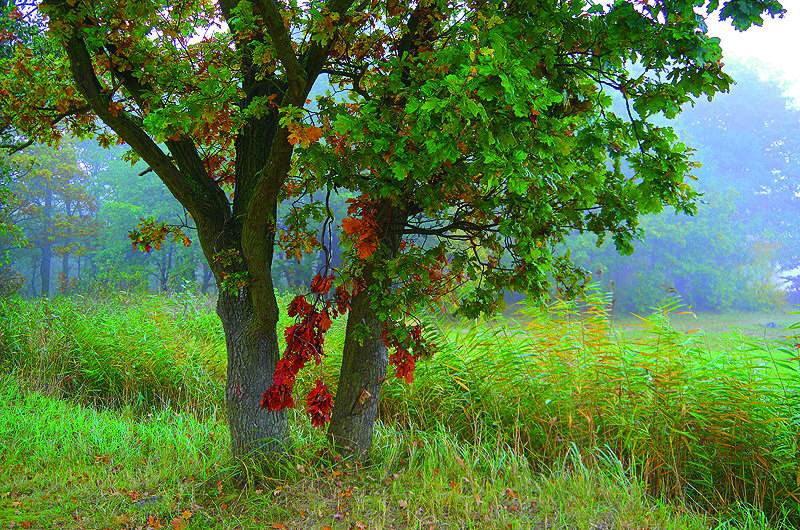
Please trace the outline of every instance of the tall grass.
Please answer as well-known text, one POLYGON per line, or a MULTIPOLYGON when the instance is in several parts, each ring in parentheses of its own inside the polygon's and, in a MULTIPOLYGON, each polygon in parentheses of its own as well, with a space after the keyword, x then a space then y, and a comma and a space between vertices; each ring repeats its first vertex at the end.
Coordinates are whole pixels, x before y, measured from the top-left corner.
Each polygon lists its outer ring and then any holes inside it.
MULTIPOLYGON (((732 335, 725 350, 709 350, 701 334, 678 331, 670 325, 670 316, 681 309, 674 303, 640 320, 640 331, 632 338, 615 334, 600 299, 580 308, 560 302, 547 314, 524 314, 521 325, 505 320, 456 324, 428 316, 428 333, 440 349, 434 358, 418 363, 413 384, 407 385, 389 375, 384 386, 374 453, 379 462, 412 461, 418 470, 440 465, 442 458, 474 459, 473 469, 492 477, 499 473, 567 471, 580 467, 600 470, 606 476, 617 474, 656 498, 713 511, 728 506, 746 506, 777 519, 800 520, 800 384, 794 340, 776 343, 732 335), (400 436, 409 443, 392 443, 400 436)), ((225 357, 222 329, 208 302, 188 296, 170 298, 119 294, 103 300, 79 297, 35 301, 3 300, 0 305, 0 367, 26 386, 94 405, 144 413, 165 408, 188 412, 198 418, 223 418, 225 357)), ((344 319, 340 319, 325 342, 330 354, 321 367, 327 383, 334 386, 341 359, 344 319)), ((315 445, 323 442, 298 411, 293 416, 298 443, 315 445)), ((301 395, 318 375, 314 368, 300 373, 296 390, 301 395)))
POLYGON ((221 327, 215 315, 179 300, 168 300, 145 296, 134 297, 119 292, 114 297, 101 300, 83 297, 29 300, 13 298, 0 301, 0 368, 13 373, 33 387, 55 395, 73 396, 85 402, 108 407, 130 407, 146 411, 156 407, 169 407, 178 410, 212 411, 222 406, 226 364, 221 327))
POLYGON ((547 315, 528 315, 526 327, 511 327, 502 320, 439 329, 435 342, 442 345, 434 360, 418 365, 413 385, 406 386, 393 382, 386 387, 381 411, 383 420, 431 432, 444 424, 466 442, 511 447, 541 470, 565 463, 577 448, 590 464, 598 464, 598 450, 609 451, 644 481, 651 496, 711 507, 746 504, 775 515, 788 514, 797 521, 800 516, 800 383, 795 352, 791 346, 739 337, 727 351, 708 351, 700 334, 679 332, 670 327, 669 316, 680 308, 674 303, 641 320, 641 332, 633 342, 611 333, 607 315, 598 302, 580 313, 568 304, 556 304, 547 315))

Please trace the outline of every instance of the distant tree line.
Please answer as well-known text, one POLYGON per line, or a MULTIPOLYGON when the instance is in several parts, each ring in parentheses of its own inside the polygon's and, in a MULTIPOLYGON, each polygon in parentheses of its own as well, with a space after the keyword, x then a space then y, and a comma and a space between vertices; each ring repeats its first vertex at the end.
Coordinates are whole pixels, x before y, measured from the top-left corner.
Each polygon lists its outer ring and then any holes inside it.
POLYGON ((728 94, 717 95, 712 103, 699 102, 679 115, 674 126, 686 143, 696 148, 696 160, 702 165, 694 170, 696 188, 705 193, 695 216, 678 215, 666 211, 656 216, 643 217, 641 225, 643 239, 631 256, 620 256, 608 241, 598 248, 592 238, 576 236, 567 240, 566 246, 578 262, 590 270, 605 290, 613 293, 615 309, 622 311, 641 311, 676 293, 696 309, 716 311, 730 309, 761 310, 800 300, 800 128, 800 108, 785 95, 785 87, 778 80, 761 78, 756 70, 736 64, 728 66, 736 82, 728 94))
MULTIPOLYGON (((201 255, 198 245, 166 240, 162 246, 149 252, 141 252, 134 248, 128 235, 143 219, 154 219, 182 229, 191 241, 195 228, 192 220, 154 174, 145 171, 145 166, 124 161, 124 151, 119 148, 103 149, 95 143, 65 140, 59 149, 38 145, 29 147, 6 160, 4 208, 0 220, 6 227, 0 235, 0 249, 6 257, 5 280, 0 282, 29 296, 37 296, 109 290, 131 290, 173 292, 196 290, 203 293, 214 292, 217 288, 211 270, 201 255)), ((274 262, 275 276, 284 290, 298 290, 307 285, 325 256, 305 253, 299 256, 287 255, 274 262)), ((335 195, 328 203, 341 219, 345 207, 343 197, 335 195)), ((331 264, 341 263, 337 233, 333 232, 331 264)), ((287 204, 282 207, 287 211, 295 205, 287 204)))

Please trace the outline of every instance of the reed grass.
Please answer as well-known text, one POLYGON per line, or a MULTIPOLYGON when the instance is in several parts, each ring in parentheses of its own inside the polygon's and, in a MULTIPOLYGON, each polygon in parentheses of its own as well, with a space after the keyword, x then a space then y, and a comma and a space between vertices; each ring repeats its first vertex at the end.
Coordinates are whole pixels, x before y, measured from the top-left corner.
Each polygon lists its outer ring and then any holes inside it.
POLYGON ((30 386, 57 396, 71 396, 84 402, 112 408, 131 407, 146 412, 158 407, 207 412, 221 409, 224 397, 224 380, 226 367, 224 341, 218 321, 206 312, 186 319, 185 309, 157 297, 135 296, 119 293, 112 298, 98 299, 82 297, 30 300, 13 298, 0 301, 0 367, 7 372, 13 372, 30 386))
MULTIPOLYGON (((422 319, 439 350, 434 359, 420 361, 410 386, 389 375, 384 388, 373 456, 383 469, 409 469, 435 482, 486 481, 488 477, 544 477, 537 499, 563 474, 629 499, 645 496, 657 504, 716 514, 719 528, 768 528, 754 524, 764 518, 784 524, 800 522, 800 405, 796 330, 789 329, 783 341, 766 341, 731 333, 711 349, 701 333, 674 329, 669 319, 683 310, 676 301, 639 320, 637 334, 616 334, 601 298, 596 298, 578 306, 557 302, 547 314, 530 312, 517 319, 457 323, 430 315, 422 319)), ((78 297, 34 301, 0 300, 0 368, 26 389, 147 418, 147 414, 184 413, 200 420, 214 419, 224 429, 224 335, 208 300, 185 295, 175 297, 117 295, 102 299, 78 297)), ((325 439, 298 410, 291 412, 297 454, 316 455, 325 451, 325 439)), ((326 382, 335 388, 345 323, 341 318, 325 341, 329 354, 321 367, 326 382)), ((317 370, 301 371, 296 390, 300 395, 314 382, 317 370)), ((439 492, 450 500, 426 505, 424 509, 441 515, 454 500, 444 488, 439 492)), ((583 499, 585 510, 607 510, 590 499, 583 499)), ((581 513, 560 508, 574 524, 581 513)), ((603 496, 602 506, 617 502, 603 496)))
MULTIPOLYGON (((552 528, 642 528, 672 530, 708 529, 710 520, 703 515, 650 500, 643 489, 610 455, 615 472, 582 466, 582 456, 573 452, 571 465, 536 475, 525 458, 505 449, 461 443, 445 428, 431 433, 395 429, 380 423, 376 430, 376 450, 369 466, 359 466, 326 457, 324 436, 319 430, 301 429, 293 433, 295 451, 284 460, 278 473, 265 477, 258 462, 234 461, 227 446, 227 431, 221 418, 215 415, 201 422, 192 414, 166 410, 142 416, 127 408, 119 411, 99 410, 22 389, 20 383, 7 375, 0 378, 0 523, 4 528, 133 529, 331 528, 336 530, 403 528, 503 529, 552 528)), ((778 529, 766 523, 759 526, 729 526, 724 528, 778 529)), ((741 512, 738 520, 745 520, 749 512, 741 512)))
POLYGON ((677 331, 670 326, 670 314, 681 309, 675 301, 640 321, 638 336, 633 342, 611 332, 603 303, 590 304, 581 311, 568 304, 555 304, 547 315, 527 315, 525 327, 510 327, 505 320, 440 328, 434 342, 442 345, 435 359, 418 365, 414 383, 408 386, 393 382, 386 386, 381 410, 384 421, 429 432, 445 424, 465 442, 511 447, 541 470, 562 464, 576 447, 595 466, 598 448, 610 451, 642 480, 651 496, 708 508, 749 505, 774 517, 799 520, 800 494, 800 375, 797 369, 797 350, 790 344, 736 336, 732 348, 720 352, 706 349, 702 335, 677 331))

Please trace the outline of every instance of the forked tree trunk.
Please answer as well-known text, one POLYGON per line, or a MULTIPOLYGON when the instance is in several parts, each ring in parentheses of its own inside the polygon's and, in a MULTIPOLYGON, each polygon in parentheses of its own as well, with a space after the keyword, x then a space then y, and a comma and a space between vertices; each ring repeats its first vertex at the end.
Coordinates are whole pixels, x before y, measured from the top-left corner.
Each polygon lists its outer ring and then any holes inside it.
POLYGON ((248 295, 236 296, 220 288, 217 306, 217 312, 222 322, 225 335, 228 361, 226 387, 226 404, 233 454, 238 457, 260 453, 279 454, 285 452, 288 442, 286 411, 276 412, 260 409, 260 401, 264 392, 271 384, 276 364, 279 358, 279 352, 275 326, 270 326, 265 333, 255 333, 252 324, 254 316, 252 302, 248 295))
POLYGON ((367 291, 362 291, 353 300, 349 311, 340 376, 335 398, 331 422, 328 431, 328 435, 342 456, 351 456, 358 460, 366 459, 371 446, 381 390, 388 364, 388 351, 382 340, 383 323, 379 321, 369 303, 367 291))

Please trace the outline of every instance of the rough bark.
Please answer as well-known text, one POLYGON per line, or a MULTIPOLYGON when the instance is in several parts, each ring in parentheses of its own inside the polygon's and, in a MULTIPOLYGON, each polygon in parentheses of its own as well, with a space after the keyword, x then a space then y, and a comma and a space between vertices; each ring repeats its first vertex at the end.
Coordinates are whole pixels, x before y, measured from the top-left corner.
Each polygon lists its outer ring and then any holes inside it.
POLYGON ((349 311, 340 377, 335 397, 331 423, 328 430, 329 437, 343 456, 351 456, 359 460, 365 459, 371 447, 381 390, 388 364, 388 351, 382 340, 383 323, 379 321, 370 305, 367 292, 363 291, 354 298, 349 311))
MULTIPOLYGON (((358 460, 366 460, 371 446, 382 384, 385 379, 388 362, 388 351, 382 339, 384 324, 377 316, 370 299, 370 292, 379 292, 388 287, 372 276, 373 266, 367 266, 363 273, 364 286, 361 292, 353 298, 348 316, 342 363, 331 422, 328 435, 342 456, 351 456, 358 460)), ((397 254, 401 238, 399 234, 407 218, 408 211, 387 201, 376 216, 378 225, 387 229, 378 232, 381 253, 390 260, 397 254)))
POLYGON ((260 332, 254 324, 254 312, 251 299, 246 294, 236 295, 220 289, 216 311, 222 322, 225 334, 228 360, 226 388, 226 404, 233 454, 238 457, 258 453, 284 453, 288 438, 286 411, 276 412, 260 409, 260 401, 264 391, 270 386, 279 354, 275 326, 268 327, 266 332, 260 332))

